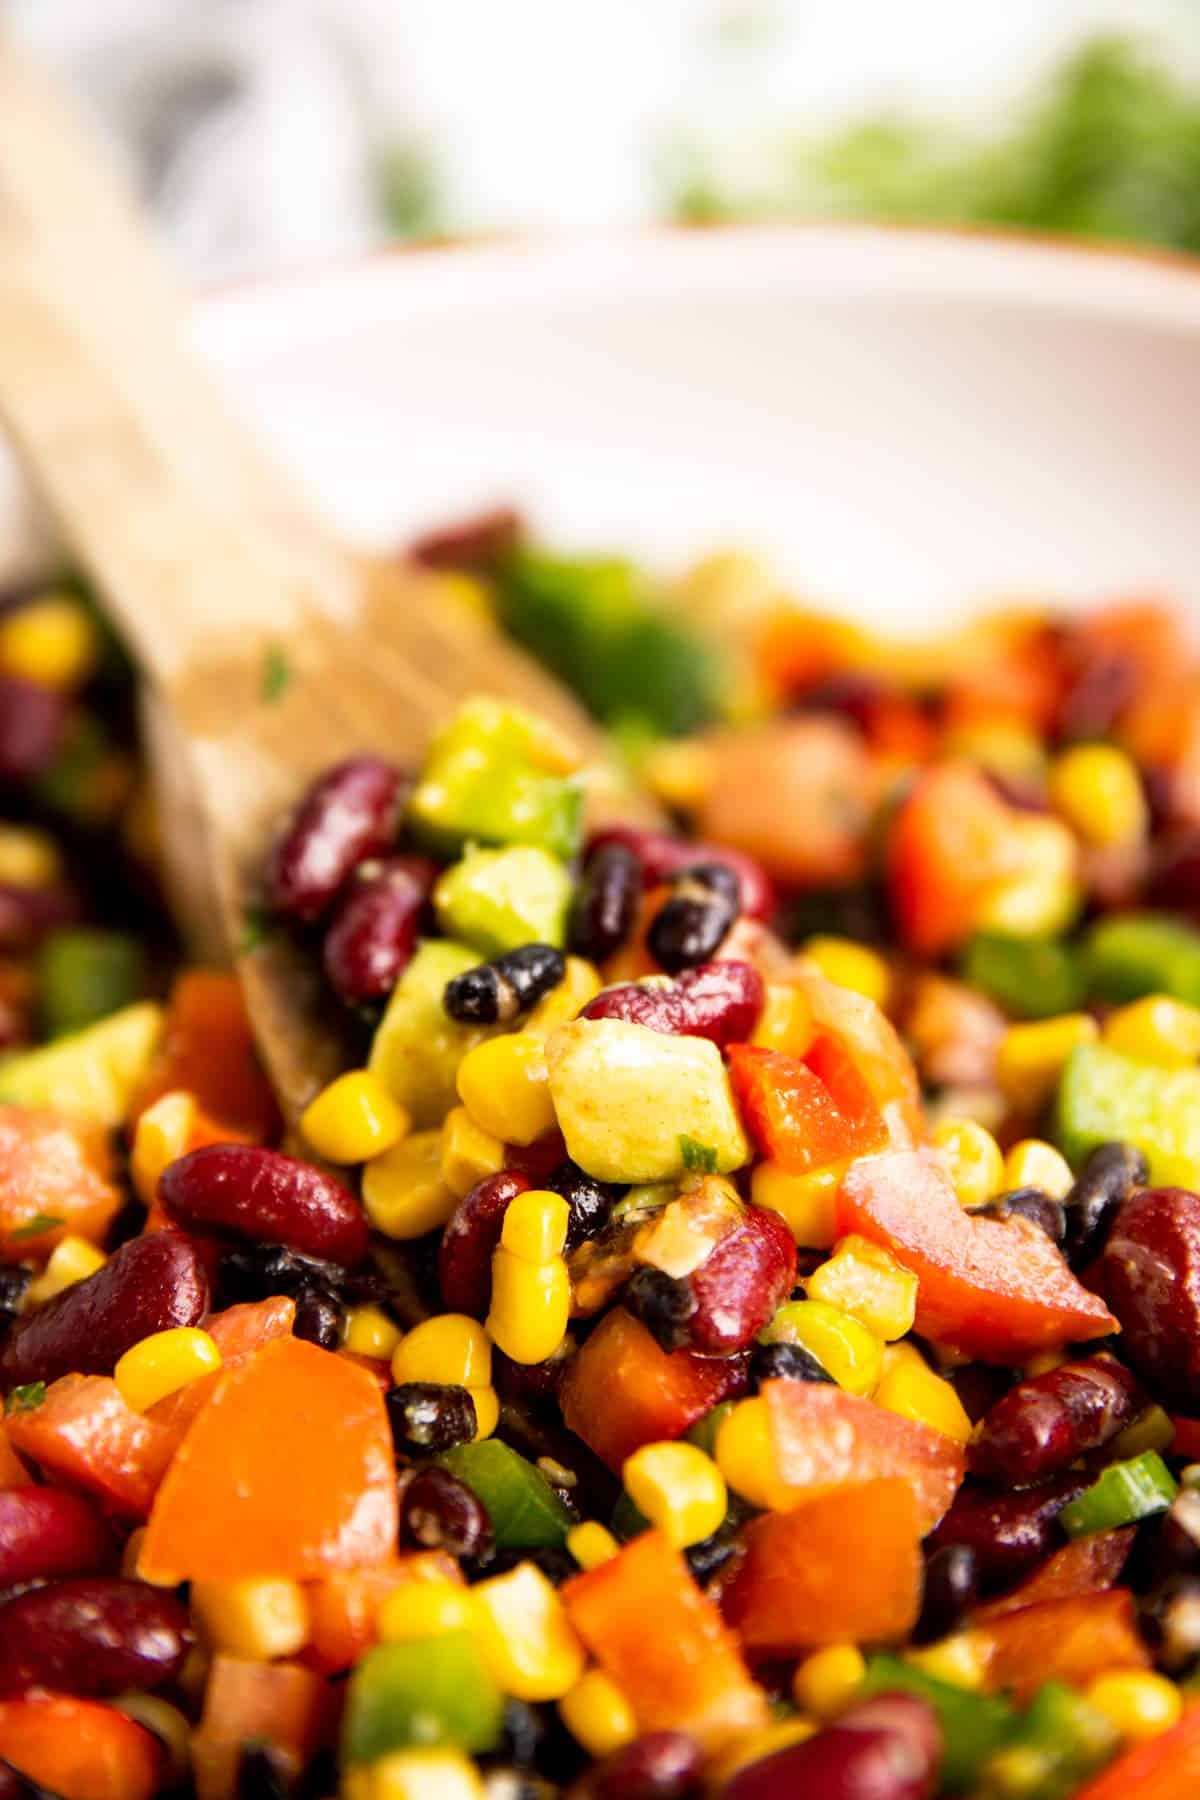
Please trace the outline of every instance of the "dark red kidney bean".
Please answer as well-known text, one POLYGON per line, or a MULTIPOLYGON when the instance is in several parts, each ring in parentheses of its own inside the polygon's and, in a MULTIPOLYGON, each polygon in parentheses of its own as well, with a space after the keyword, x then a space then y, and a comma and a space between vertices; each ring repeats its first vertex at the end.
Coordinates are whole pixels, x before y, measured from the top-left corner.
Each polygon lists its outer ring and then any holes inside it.
POLYGON ((735 873, 722 863, 699 863, 674 877, 671 895, 653 918, 646 935, 647 948, 663 970, 675 975, 713 959, 739 915, 741 886, 735 873))
POLYGON ((41 685, 13 675, 0 674, 0 779, 11 781, 27 780, 42 772, 53 760, 62 742, 67 715, 65 701, 61 695, 41 685))
POLYGON ((561 1133, 556 1128, 527 1146, 505 1144, 505 1167, 510 1172, 517 1172, 527 1177, 531 1185, 538 1188, 544 1187, 552 1173, 567 1158, 566 1145, 561 1133))
POLYGON ((949 1544, 933 1551, 925 1562, 921 1610, 912 1633, 912 1642, 920 1644, 936 1641, 951 1632, 979 1597, 979 1574, 976 1554, 968 1544, 949 1544))
POLYGON ((491 1302, 491 1258, 499 1243, 504 1216, 510 1201, 532 1185, 523 1174, 507 1170, 479 1181, 459 1202, 444 1229, 439 1248, 438 1271, 440 1290, 446 1310, 483 1318, 491 1302))
POLYGON ((1124 652, 1085 644, 1077 637, 1069 635, 1063 647, 1068 679, 1059 709, 1058 736, 1064 742, 1094 740, 1108 735, 1122 712, 1135 696, 1141 676, 1137 663, 1124 652))
POLYGON ((151 1334, 174 1327, 199 1325, 208 1309, 209 1289, 204 1267, 194 1244, 178 1231, 166 1230, 135 1238, 120 1246, 96 1273, 59 1293, 34 1311, 19 1318, 10 1332, 0 1363, 7 1386, 53 1380, 67 1373, 110 1374, 124 1352, 151 1334))
POLYGON ((375 756, 357 756, 333 767, 313 783, 271 849, 265 876, 267 901, 275 913, 307 924, 319 920, 362 860, 382 854, 392 845, 399 818, 404 778, 394 766, 375 756))
POLYGON ((790 1293, 796 1279, 796 1245, 782 1215, 750 1205, 741 1221, 719 1242, 703 1264, 687 1277, 696 1305, 688 1323, 688 1346, 702 1354, 727 1355, 747 1347, 790 1293))
POLYGON ((500 507, 423 534, 408 547, 408 557, 423 566, 440 570, 469 569, 488 570, 506 553, 517 547, 525 533, 523 517, 514 508, 500 507))
POLYGON ((698 1745, 683 1732, 662 1731, 646 1734, 612 1755, 585 1779, 584 1790, 590 1800, 687 1800, 701 1788, 702 1757, 698 1745))
POLYGON ((35 1685, 78 1695, 105 1696, 128 1689, 149 1690, 176 1678, 194 1639, 186 1608, 169 1592, 135 1580, 96 1576, 58 1581, 28 1591, 0 1606, 0 1694, 13 1695, 35 1685))
POLYGON ((821 1800, 925 1800, 935 1792, 942 1745, 941 1727, 931 1707, 916 1697, 897 1693, 882 1695, 854 1708, 807 1740, 741 1768, 722 1789, 725 1800, 798 1800, 799 1795, 821 1800))
POLYGON ((1150 906, 1188 913, 1194 917, 1200 913, 1200 829, 1194 826, 1176 831, 1152 849, 1150 870, 1145 887, 1145 900, 1150 906))
POLYGON ((722 1048, 731 1043, 749 1040, 765 1002, 765 986, 761 974, 752 964, 731 960, 707 963, 682 972, 671 985, 656 986, 628 983, 604 990, 584 1007, 582 1017, 623 1019, 666 1034, 705 1037, 722 1048))
POLYGON ((568 934, 569 947, 574 952, 595 962, 602 962, 622 947, 634 926, 643 885, 641 864, 632 850, 622 843, 602 844, 587 857, 572 909, 568 934))
POLYGON ((430 858, 405 854, 367 863, 353 879, 339 903, 323 944, 323 961, 327 979, 345 1002, 356 1005, 385 998, 412 957, 428 899, 438 875, 438 867, 430 858))
POLYGON ((1089 1451, 1100 1447, 1129 1423, 1145 1402, 1138 1380, 1111 1356, 1097 1356, 1067 1363, 1016 1384, 987 1413, 979 1424, 968 1454, 971 1471, 985 1478, 1011 1485, 1029 1485, 1061 1470, 1089 1451))
POLYGON ((1143 1152, 1131 1144, 1113 1142, 1098 1146, 1088 1155, 1064 1201, 1065 1224, 1064 1251, 1073 1267, 1084 1267, 1101 1251, 1119 1206, 1134 1189, 1144 1187, 1149 1179, 1147 1160, 1143 1152))
POLYGON ((552 1400, 557 1394, 561 1381, 576 1347, 573 1337, 569 1333, 553 1356, 538 1363, 524 1365, 515 1362, 494 1346, 492 1353, 492 1382, 501 1400, 523 1403, 552 1400))
POLYGON ((0 1588, 6 1589, 28 1581, 60 1576, 98 1574, 114 1568, 119 1560, 118 1546, 106 1521, 89 1501, 69 1490, 30 1485, 0 1491, 0 1588))
POLYGON ((355 1196, 333 1177, 305 1161, 257 1146, 238 1144, 212 1144, 196 1150, 171 1163, 160 1178, 159 1197, 168 1214, 182 1225, 202 1232, 218 1232, 274 1244, 348 1266, 358 1265, 366 1256, 369 1239, 367 1221, 355 1196))
POLYGON ((483 1504, 468 1486, 447 1470, 432 1465, 418 1470, 402 1491, 400 1507, 400 1542, 402 1547, 444 1550, 457 1557, 482 1557, 491 1548, 493 1537, 490 1519, 483 1504))
POLYGON ((975 1553, 981 1590, 989 1592, 1012 1584, 1060 1541, 1056 1520, 1063 1507, 1091 1484, 1092 1476, 1082 1472, 1064 1472, 1027 1489, 1000 1494, 972 1486, 961 1487, 946 1515, 925 1543, 930 1552, 949 1545, 964 1544, 975 1553))
POLYGON ((57 886, 34 890, 0 883, 0 952, 23 951, 35 945, 49 932, 72 922, 80 916, 78 897, 65 887, 57 886))
POLYGON ((776 907, 776 897, 771 882, 762 867, 750 856, 726 846, 691 841, 627 825, 605 826, 591 835, 587 845, 587 855, 606 845, 619 844, 632 851, 641 864, 644 885, 648 887, 670 880, 684 870, 703 863, 722 863, 737 874, 741 889, 740 902, 742 912, 750 917, 765 920, 772 916, 776 907))
POLYGON ((1200 1405, 1200 1196, 1181 1189, 1145 1190, 1125 1200, 1117 1213, 1104 1250, 1103 1271, 1105 1298, 1122 1325, 1121 1350, 1156 1399, 1186 1413, 1200 1405))

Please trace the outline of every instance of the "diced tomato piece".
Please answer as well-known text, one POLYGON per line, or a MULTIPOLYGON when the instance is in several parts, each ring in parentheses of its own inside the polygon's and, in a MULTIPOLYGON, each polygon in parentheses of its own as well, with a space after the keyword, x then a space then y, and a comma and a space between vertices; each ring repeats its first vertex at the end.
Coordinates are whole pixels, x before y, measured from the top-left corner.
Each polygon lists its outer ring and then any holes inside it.
POLYGON ((746 1388, 745 1357, 703 1357, 688 1351, 664 1352, 645 1327, 620 1306, 608 1313, 570 1361, 561 1388, 561 1407, 566 1424, 615 1472, 619 1472, 626 1458, 646 1443, 676 1438, 720 1401, 746 1388))
POLYGON ((866 1113, 852 1115, 842 1111, 828 1087, 805 1061, 778 1051, 737 1043, 728 1049, 730 1072, 743 1120, 761 1153, 782 1168, 798 1173, 883 1149, 889 1140, 883 1122, 873 1104, 866 1113))
POLYGON ((112 1177, 112 1158, 104 1130, 47 1110, 34 1110, 0 1105, 0 1264, 43 1258, 69 1233, 99 1243, 122 1204, 122 1196, 112 1177))
POLYGON ((213 1659, 206 1686, 203 1716, 192 1737, 192 1762, 197 1800, 237 1800, 239 1767, 244 1745, 257 1742, 269 1746, 278 1758, 285 1780, 293 1780, 310 1760, 325 1736, 330 1710, 329 1684, 317 1672, 291 1664, 251 1662, 219 1653, 213 1659))
POLYGON ((228 1137, 232 1134, 258 1141, 275 1134, 281 1122, 274 1096, 258 1057, 237 976, 218 970, 189 969, 177 977, 171 992, 163 1043, 133 1110, 133 1119, 163 1094, 174 1089, 193 1093, 203 1114, 228 1137))
POLYGON ((707 1752, 717 1749, 732 1738, 767 1722, 766 1696, 749 1675, 736 1642, 713 1603, 700 1592, 681 1553, 670 1546, 661 1533, 649 1530, 628 1542, 616 1557, 568 1581, 559 1592, 572 1624, 594 1656, 627 1697, 641 1731, 680 1730, 693 1735, 707 1752))
POLYGON ((1137 1629, 1133 1595, 1123 1587, 1029 1606, 990 1621, 980 1629, 979 1641, 987 1661, 989 1690, 1011 1692, 1020 1705, 1028 1702, 1045 1682, 1054 1680, 1078 1687, 1110 1669, 1148 1667, 1152 1658, 1137 1629))
POLYGON ((63 1800, 153 1800, 163 1772, 163 1747, 150 1731, 122 1713, 97 1702, 41 1691, 19 1699, 0 1701, 0 1756, 18 1771, 63 1800))
POLYGON ((1040 1351, 1109 1334, 1117 1325, 1102 1299, 1081 1286, 1052 1242, 1039 1228, 1020 1218, 993 1220, 972 1215, 959 1205, 945 1170, 930 1152, 898 1152, 854 1163, 845 1176, 837 1200, 837 1234, 857 1233, 885 1247, 920 1279, 915 1328, 925 1336, 974 1357, 1008 1363, 1023 1361, 1040 1351))
POLYGON ((378 1639, 377 1619, 382 1602, 398 1588, 424 1581, 461 1582, 463 1578, 457 1561, 444 1552, 432 1551, 398 1557, 375 1568, 332 1572, 308 1585, 309 1640, 302 1654, 303 1663, 324 1674, 337 1674, 353 1666, 378 1639))
POLYGON ((1176 1725, 1156 1738, 1130 1749, 1077 1793, 1076 1800, 1176 1800, 1200 1792, 1200 1702, 1190 1706, 1176 1725))
POLYGON ((221 1351, 223 1367, 189 1382, 150 1407, 145 1416, 171 1430, 176 1448, 194 1419, 213 1393, 224 1371, 238 1365, 268 1342, 291 1334, 295 1313, 295 1300, 285 1296, 275 1296, 256 1302, 240 1304, 210 1316, 205 1327, 221 1351))
POLYGON ((935 957, 962 942, 972 932, 991 893, 1015 869, 1010 827, 1011 809, 975 766, 948 762, 921 773, 893 817, 887 848, 887 876, 893 910, 903 942, 918 955, 935 957))
POLYGON ((742 851, 756 859, 769 874, 788 884, 819 887, 854 882, 863 870, 877 787, 875 761, 858 730, 842 718, 815 715, 779 719, 721 736, 712 743, 712 778, 697 821, 700 836, 742 851))
POLYGON ((398 1525, 393 1443, 382 1398, 375 1384, 347 1360, 294 1337, 281 1337, 221 1375, 215 1392, 197 1417, 174 1458, 151 1512, 139 1564, 141 1577, 165 1586, 187 1579, 233 1579, 268 1574, 304 1580, 333 1569, 376 1565, 393 1555, 398 1525))
POLYGON ((766 1513, 751 1522, 745 1533, 745 1555, 723 1597, 723 1612, 751 1657, 792 1657, 812 1647, 840 1642, 885 1643, 905 1636, 917 1619, 923 1574, 916 1495, 903 1479, 885 1479, 810 1500, 785 1513, 766 1513))
POLYGON ((764 1383, 761 1392, 767 1403, 778 1476, 798 1505, 836 1489, 845 1495, 855 1487, 892 1477, 902 1480, 913 1495, 921 1537, 931 1531, 947 1510, 963 1478, 965 1459, 962 1446, 935 1430, 831 1385, 775 1380, 764 1383))
POLYGON ((803 693, 845 665, 847 628, 831 618, 789 608, 773 613, 761 627, 756 648, 757 667, 766 685, 783 700, 803 693))
POLYGON ((10 1443, 22 1455, 32 1458, 52 1481, 93 1495, 114 1512, 140 1521, 147 1515, 174 1448, 173 1436, 158 1424, 129 1407, 111 1377, 68 1374, 50 1385, 40 1405, 8 1415, 6 1422, 10 1443))
POLYGON ((1132 1548, 1136 1527, 1129 1526, 1077 1539, 1056 1549, 1034 1572, 1011 1591, 973 1610, 970 1622, 982 1624, 1028 1606, 1076 1597, 1082 1594, 1105 1590, 1115 1584, 1132 1548))
POLYGON ((789 978, 807 997, 817 1030, 837 1040, 854 1063, 886 1127, 893 1148, 909 1147, 926 1136, 919 1082, 914 1063, 891 1021, 871 999, 828 980, 802 957, 796 960, 789 978))

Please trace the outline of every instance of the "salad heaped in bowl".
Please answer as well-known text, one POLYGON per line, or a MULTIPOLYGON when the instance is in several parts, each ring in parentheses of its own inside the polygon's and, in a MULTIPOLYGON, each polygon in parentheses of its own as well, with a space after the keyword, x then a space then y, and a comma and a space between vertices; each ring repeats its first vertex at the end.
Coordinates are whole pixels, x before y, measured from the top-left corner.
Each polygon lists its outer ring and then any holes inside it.
POLYGON ((359 1053, 285 1134, 232 975, 183 962, 156 897, 153 819, 136 762, 128 673, 78 588, 31 588, 0 609, 0 1372, 0 1794, 87 1800, 346 1796, 346 1800, 771 1800, 796 1793, 842 1800, 1165 1800, 1200 1785, 1200 681, 1170 610, 1124 601, 1073 617, 1014 610, 913 647, 799 609, 741 562, 708 563, 673 612, 624 564, 547 556, 498 519, 418 549, 577 688, 671 817, 662 830, 587 824, 588 771, 540 720, 482 694, 445 722, 420 769, 394 769, 370 747, 323 775, 279 826, 241 952, 281 932, 317 961, 359 1053))

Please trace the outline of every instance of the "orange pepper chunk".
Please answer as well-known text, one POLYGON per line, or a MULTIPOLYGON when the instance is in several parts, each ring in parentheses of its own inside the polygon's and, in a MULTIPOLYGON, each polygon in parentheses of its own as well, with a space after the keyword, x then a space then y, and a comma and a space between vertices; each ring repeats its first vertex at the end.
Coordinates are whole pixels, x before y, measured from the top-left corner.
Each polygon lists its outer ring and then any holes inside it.
POLYGON ((1099 1533, 1072 1541, 1058 1548, 1020 1585, 994 1600, 972 1610, 970 1623, 984 1624, 1025 1607, 1107 1589, 1116 1582, 1132 1548, 1136 1527, 1130 1526, 1099 1533))
POLYGON ((153 1800, 164 1768, 162 1746, 149 1730, 113 1708, 91 1701, 41 1691, 19 1699, 0 1701, 0 1756, 21 1773, 65 1800, 153 1800))
POLYGON ((761 1153, 784 1170, 797 1174, 884 1149, 889 1141, 881 1116, 843 1049, 831 1037, 819 1036, 803 1058, 747 1044, 732 1044, 727 1051, 730 1073, 742 1120, 761 1153), (840 1084, 837 1097, 811 1064, 815 1054, 840 1084), (847 1112, 840 1101, 856 1107, 847 1112))
POLYGON ((325 1737, 330 1711, 329 1686, 319 1673, 287 1663, 256 1663, 218 1653, 213 1659, 206 1687, 203 1715, 192 1737, 192 1762, 197 1800, 235 1800, 243 1746, 256 1741, 270 1746, 279 1759, 283 1773, 290 1778, 298 1775, 325 1737))
POLYGON ((193 1093, 202 1112, 227 1136, 234 1133, 256 1141, 272 1136, 280 1124, 277 1103, 258 1059, 237 976, 219 970, 191 969, 178 976, 171 990, 164 1041, 133 1111, 133 1118, 164 1093, 178 1088, 193 1093))
POLYGON ((0 1264, 44 1258, 68 1233, 99 1243, 122 1203, 122 1195, 112 1179, 112 1161, 106 1135, 101 1129, 52 1112, 0 1105, 0 1264))
POLYGON ((261 1301, 237 1305, 210 1316, 205 1326, 222 1354, 222 1367, 187 1383, 149 1408, 146 1417, 171 1431, 177 1448, 196 1416, 211 1397, 224 1371, 240 1363, 268 1342, 291 1334, 295 1313, 295 1301, 289 1297, 273 1296, 261 1301))
POLYGON ((0 1491, 30 1485, 30 1476, 24 1464, 11 1443, 6 1427, 0 1423, 0 1491))
POLYGON ((992 1691, 1010 1691, 1019 1705, 1029 1702, 1045 1682, 1054 1680, 1078 1687, 1111 1669, 1145 1668, 1152 1658, 1137 1629, 1133 1596, 1127 1589, 1117 1588, 1029 1606, 990 1621, 980 1628, 988 1667, 987 1686, 992 1691))
POLYGON ((300 1660, 323 1674, 337 1674, 353 1666, 378 1640, 378 1614, 383 1601, 398 1588, 425 1581, 461 1583, 463 1578, 457 1561, 444 1552, 434 1551, 403 1555, 376 1568, 335 1571, 308 1586, 309 1638, 300 1660))
POLYGON ((889 891, 900 935, 906 946, 919 955, 935 957, 963 941, 972 932, 992 892, 1019 866, 1010 825, 1013 812, 980 771, 971 765, 950 762, 930 768, 920 775, 896 812, 889 832, 887 854, 889 891))
POLYGON ((224 1580, 269 1575, 305 1580, 334 1569, 378 1565, 393 1553, 398 1523, 393 1445, 382 1396, 368 1376, 345 1359, 294 1337, 281 1337, 223 1373, 176 1454, 155 1500, 141 1552, 139 1574, 156 1584, 173 1585, 182 1580, 224 1580))
POLYGON ((1077 1793, 1076 1800, 1177 1800, 1200 1792, 1200 1704, 1192 1704, 1176 1725, 1159 1736, 1129 1750, 1077 1793))
POLYGON ((615 1558, 567 1582, 559 1591, 573 1626, 602 1667, 625 1693, 641 1731, 676 1729, 691 1733, 708 1753, 718 1749, 733 1738, 767 1723, 767 1700, 761 1688, 751 1679, 735 1640, 714 1604, 699 1591, 682 1556, 659 1531, 647 1531, 628 1542, 615 1558))
POLYGON ((141 1520, 147 1515, 174 1448, 173 1435, 156 1422, 130 1408, 111 1377, 69 1374, 52 1383, 38 1406, 8 1415, 6 1426, 11 1447, 36 1461, 51 1480, 99 1498, 107 1507, 125 1517, 141 1520))
POLYGON ((885 1643, 905 1636, 916 1620, 920 1605, 922 1570, 918 1505, 910 1486, 902 1479, 883 1479, 818 1497, 786 1513, 765 1514, 751 1522, 745 1534, 745 1556, 723 1598, 723 1613, 752 1657, 789 1657, 818 1646, 841 1642, 885 1643))

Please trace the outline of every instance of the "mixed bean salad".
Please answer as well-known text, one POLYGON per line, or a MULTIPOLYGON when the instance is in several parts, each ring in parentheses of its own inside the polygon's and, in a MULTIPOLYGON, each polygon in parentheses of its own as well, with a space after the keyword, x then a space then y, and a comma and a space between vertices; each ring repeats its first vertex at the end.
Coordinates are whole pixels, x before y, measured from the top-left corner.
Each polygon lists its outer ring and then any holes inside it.
MULTIPOLYGON (((502 517, 418 545, 456 600, 487 608, 577 687, 674 822, 662 830, 587 827, 588 771, 540 720, 482 694, 445 722, 418 770, 363 752, 324 774, 279 826, 242 950, 284 933, 320 962, 360 1053, 285 1134, 231 974, 182 964, 156 891, 153 815, 137 764, 128 673, 81 589, 61 582, 0 601, 0 1798, 268 1800, 787 1800, 1164 1800, 1200 1792, 1200 674, 1171 610, 1139 599, 1060 618, 1044 608, 992 615, 927 645, 895 644, 804 609, 744 559, 710 562, 664 599, 622 565, 548 556, 502 517)), ((261 703, 287 679, 276 654, 261 703)))

